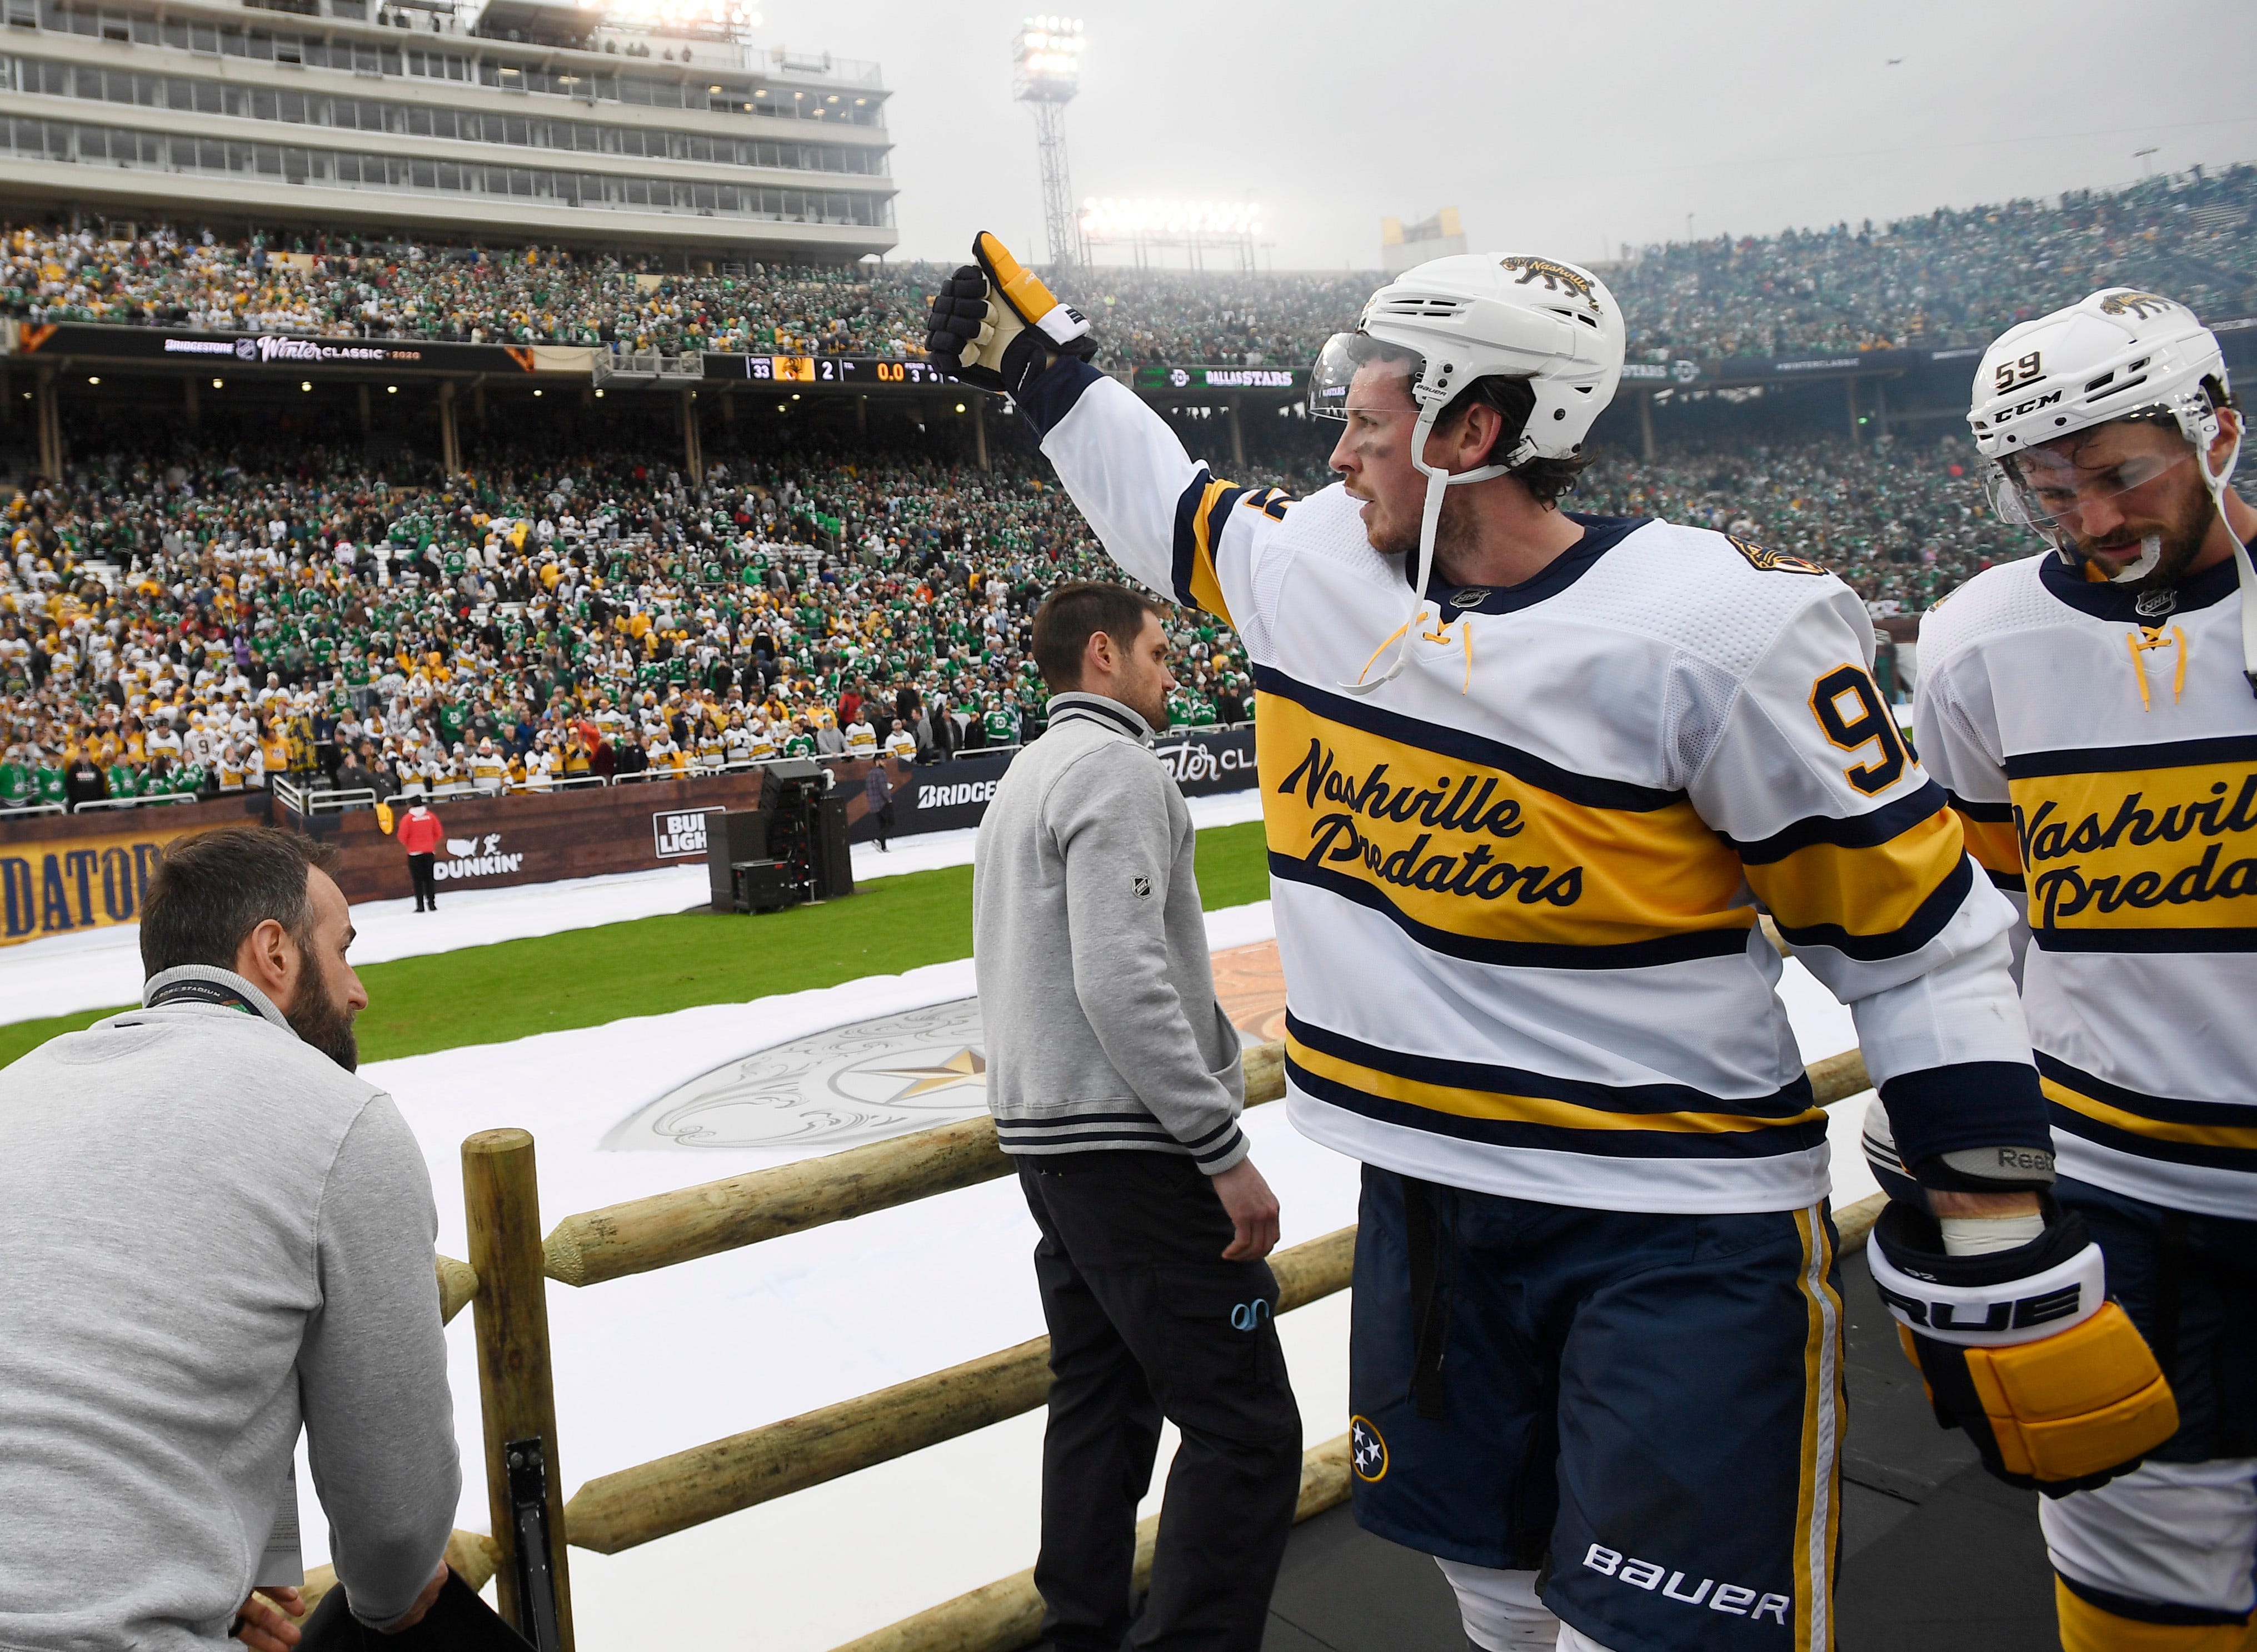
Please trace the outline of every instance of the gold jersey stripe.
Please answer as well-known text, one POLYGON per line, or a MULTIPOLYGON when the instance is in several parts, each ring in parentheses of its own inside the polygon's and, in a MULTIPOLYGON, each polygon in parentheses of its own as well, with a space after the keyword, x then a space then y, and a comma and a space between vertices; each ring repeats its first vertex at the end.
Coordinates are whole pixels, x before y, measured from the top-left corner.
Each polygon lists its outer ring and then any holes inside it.
POLYGON ((1798 929, 1832 925, 1857 936, 1886 935, 1905 928, 1960 863, 1963 846, 1957 815, 1949 809, 1941 809, 1886 843, 1857 848, 1826 843, 1813 843, 1776 861, 1746 868, 1747 881, 1784 928, 1798 929))
POLYGON ((1540 1125, 1566 1129, 1651 1132, 1680 1134, 1737 1133, 1788 1127, 1825 1119, 1824 1110, 1814 1106, 1794 1115, 1764 1118, 1719 1112, 1619 1112, 1556 1099, 1430 1084, 1405 1077, 1312 1049, 1289 1032, 1285 1046, 1289 1060, 1310 1073, 1367 1094, 1462 1118, 1540 1125))
POLYGON ((2076 1091, 2051 1077, 2041 1076, 2041 1086, 2048 1099, 2070 1111, 2134 1135, 2194 1146, 2257 1151, 2257 1126, 2226 1126, 2161 1120, 2126 1110, 2076 1091))

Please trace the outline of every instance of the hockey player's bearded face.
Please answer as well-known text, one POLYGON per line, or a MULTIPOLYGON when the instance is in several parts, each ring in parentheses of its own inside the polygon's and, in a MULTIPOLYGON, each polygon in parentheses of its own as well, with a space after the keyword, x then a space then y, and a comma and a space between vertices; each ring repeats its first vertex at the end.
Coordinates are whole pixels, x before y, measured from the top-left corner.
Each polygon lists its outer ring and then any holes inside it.
POLYGON ((1357 370, 1347 399, 1344 429, 1328 460, 1329 467, 1341 477, 1346 492, 1364 503, 1360 514, 1372 548, 1386 555, 1408 554, 1418 548, 1426 482, 1412 462, 1410 445, 1418 412, 1409 391, 1409 366, 1403 361, 1376 360, 1357 370))
POLYGON ((2189 446, 2171 425, 2145 420, 2121 420, 2028 451, 2013 461, 2027 498, 2041 512, 2063 542, 2111 576, 2140 557, 2144 540, 2153 535, 2161 541, 2157 563, 2140 583, 2158 588, 2176 584, 2198 557, 2217 519, 2189 446))

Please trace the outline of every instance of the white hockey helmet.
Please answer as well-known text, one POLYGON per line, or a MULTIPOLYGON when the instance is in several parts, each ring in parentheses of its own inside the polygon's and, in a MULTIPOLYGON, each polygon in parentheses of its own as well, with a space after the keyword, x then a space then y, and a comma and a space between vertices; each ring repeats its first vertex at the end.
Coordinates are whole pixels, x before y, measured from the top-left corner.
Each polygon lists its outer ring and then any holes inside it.
POLYGON ((1411 438, 1412 462, 1428 478, 1419 547, 1409 574, 1414 602, 1395 660, 1379 680, 1341 686, 1359 693, 1371 692, 1404 669, 1412 629, 1424 606, 1441 503, 1447 487, 1497 477, 1533 459, 1572 457, 1617 390, 1625 352, 1625 326, 1617 303, 1597 276, 1576 265, 1536 256, 1468 254, 1432 260, 1404 272, 1367 300, 1355 332, 1334 335, 1320 353, 1309 383, 1308 410, 1315 417, 1345 420, 1351 411, 1349 390, 1357 371, 1376 360, 1402 364, 1417 415, 1411 438), (1534 406, 1511 449, 1476 469, 1451 475, 1425 462, 1426 442, 1443 409, 1468 386, 1491 376, 1524 379, 1534 394, 1534 406))
MULTIPOLYGON (((2240 593, 2245 674, 2257 695, 2257 568, 2227 515, 2224 497, 2241 446, 2238 434, 2222 463, 2213 469, 2210 456, 2231 385, 2217 339, 2185 306, 2151 292, 2113 286, 2095 293, 2078 303, 2011 328, 1987 349, 1978 367, 1969 418, 1978 451, 1992 463, 1986 483, 1993 507, 2003 521, 2035 529, 2070 564, 2082 560, 2063 519, 2084 496, 2065 488, 2048 489, 2023 472, 2020 455, 2103 424, 2133 417, 2171 420, 2187 444, 2235 554, 2240 593)), ((2148 536, 2139 556, 2112 577, 2117 583, 2142 579, 2154 568, 2161 552, 2160 538, 2148 536)), ((2152 475, 2119 477, 2116 490, 2126 492, 2154 478, 2152 475)))
MULTIPOLYGON (((2095 293, 2077 304, 2013 327, 1988 347, 1978 369, 1969 419, 1978 449, 1994 467, 1986 479, 1992 505, 2003 521, 2039 531, 2069 562, 2080 559, 2058 520, 2066 503, 2049 499, 2024 476, 2017 455, 2098 426, 2132 417, 2169 418, 2196 455, 2205 455, 2218 432, 2218 410, 2204 380, 2216 384, 2221 398, 2228 378, 2218 340, 2185 307, 2155 293, 2116 286, 2095 293)), ((2142 556, 2114 577, 2121 582, 2142 578, 2154 566, 2161 546, 2151 540, 2142 556)), ((2233 468, 2230 458, 2224 471, 2205 480, 2218 492, 2233 468)))

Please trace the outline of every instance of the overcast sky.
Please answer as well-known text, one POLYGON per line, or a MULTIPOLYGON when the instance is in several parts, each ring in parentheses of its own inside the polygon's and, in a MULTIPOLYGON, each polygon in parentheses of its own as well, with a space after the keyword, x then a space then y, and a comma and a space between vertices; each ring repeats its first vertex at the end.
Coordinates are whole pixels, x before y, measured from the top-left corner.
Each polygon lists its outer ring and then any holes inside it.
MULTIPOLYGON (((2247 0, 1893 0, 1888 4, 1603 0, 1538 5, 1507 0, 1420 8, 1396 0, 1086 0, 1086 49, 1081 93, 1066 114, 1075 194, 1252 198, 1263 203, 1275 268, 1375 267, 1381 217, 1460 207, 1474 251, 1531 251, 1585 261, 1641 243, 1701 235, 1761 233, 2126 181, 2157 170, 2257 159, 2257 6, 2247 0)), ((888 90, 900 258, 959 258, 981 227, 1042 258, 1041 201, 1031 113, 1011 102, 1010 46, 1023 10, 995 0, 765 0, 762 43, 878 60, 888 90)))

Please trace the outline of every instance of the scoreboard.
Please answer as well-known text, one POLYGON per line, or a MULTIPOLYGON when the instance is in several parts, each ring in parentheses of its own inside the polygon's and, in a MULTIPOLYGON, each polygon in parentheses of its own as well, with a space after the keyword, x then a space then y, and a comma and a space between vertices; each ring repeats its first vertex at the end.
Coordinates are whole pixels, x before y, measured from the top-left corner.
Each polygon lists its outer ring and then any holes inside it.
POLYGON ((707 379, 744 379, 782 385, 804 385, 824 388, 867 392, 934 388, 959 383, 953 377, 923 361, 823 356, 775 356, 706 352, 703 361, 707 379))
MULTIPOLYGON (((740 354, 708 352, 704 356, 704 377, 710 380, 748 380, 757 384, 873 393, 936 389, 957 385, 960 380, 924 361, 833 356, 740 354)), ((1284 398, 1305 392, 1308 369, 1213 364, 1174 365, 1143 364, 1121 375, 1140 395, 1180 392, 1264 392, 1284 398)))

